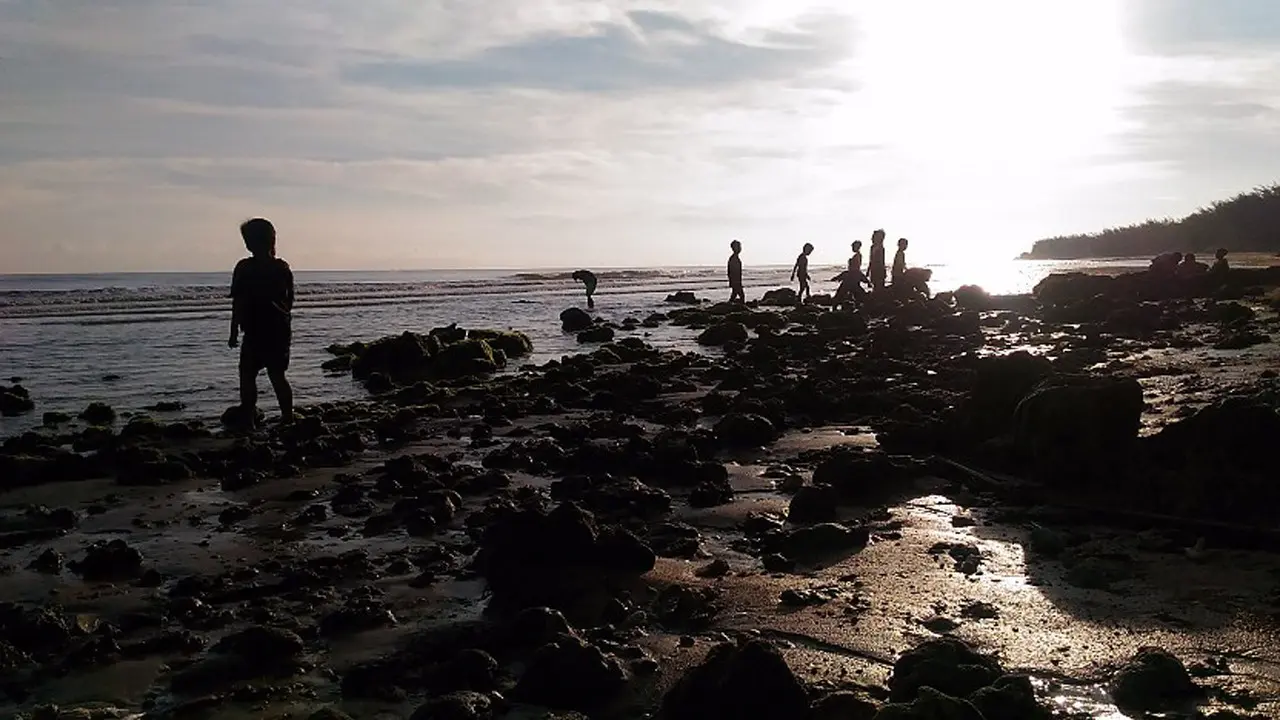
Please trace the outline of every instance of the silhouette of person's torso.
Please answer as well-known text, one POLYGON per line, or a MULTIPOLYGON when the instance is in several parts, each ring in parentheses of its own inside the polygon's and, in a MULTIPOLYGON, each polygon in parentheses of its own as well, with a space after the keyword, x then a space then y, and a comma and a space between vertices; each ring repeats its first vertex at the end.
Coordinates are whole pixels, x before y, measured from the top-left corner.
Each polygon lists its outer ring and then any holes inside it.
POLYGON ((727 267, 728 277, 731 286, 736 287, 742 285, 742 262, 740 256, 736 253, 730 256, 727 267))
POLYGON ((885 260, 884 249, 882 245, 873 245, 870 252, 868 267, 868 273, 874 279, 883 279, 885 275, 885 260))
POLYGON ((290 329, 291 313, 293 301, 293 277, 290 266, 282 259, 271 257, 251 257, 240 260, 233 272, 231 294, 240 309, 240 324, 246 336, 286 332, 290 329))

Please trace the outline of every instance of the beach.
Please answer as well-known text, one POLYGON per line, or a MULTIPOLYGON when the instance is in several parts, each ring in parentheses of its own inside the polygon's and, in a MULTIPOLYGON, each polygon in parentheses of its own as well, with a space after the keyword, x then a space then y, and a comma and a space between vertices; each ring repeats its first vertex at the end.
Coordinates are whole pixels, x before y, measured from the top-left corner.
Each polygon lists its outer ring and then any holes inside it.
MULTIPOLYGON (((962 268, 935 267, 932 301, 875 301, 856 312, 790 303, 783 267, 748 271, 750 307, 728 306, 720 269, 602 271, 595 314, 561 314, 583 301, 567 272, 299 273, 292 366, 300 421, 251 431, 218 422, 235 397, 235 353, 226 348, 226 276, 9 277, 0 282, 0 369, 20 379, 35 408, 4 420, 0 517, 7 594, 0 609, 0 712, 55 717, 237 718, 740 717, 747 707, 775 717, 987 717, 1273 717, 1280 713, 1280 568, 1267 442, 1280 396, 1276 275, 1260 257, 1214 287, 1127 274, 1145 261, 1022 262, 985 274, 977 291, 962 268), (116 416, 48 423, 47 411, 77 415, 93 402, 109 404, 116 416)), ((275 415, 265 381, 261 408, 275 415)))

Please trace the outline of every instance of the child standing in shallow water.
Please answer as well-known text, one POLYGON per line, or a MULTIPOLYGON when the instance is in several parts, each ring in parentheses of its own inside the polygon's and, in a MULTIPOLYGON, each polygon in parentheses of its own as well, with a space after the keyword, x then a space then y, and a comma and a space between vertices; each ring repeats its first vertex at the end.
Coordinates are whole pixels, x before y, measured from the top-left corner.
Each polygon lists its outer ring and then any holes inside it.
POLYGON ((872 235, 867 274, 872 286, 873 290, 877 292, 883 290, 885 286, 886 272, 884 240, 886 236, 884 230, 878 229, 872 235))
POLYGON ((285 376, 290 360, 291 332, 291 311, 294 300, 294 280, 289 264, 276 257, 276 235, 274 226, 266 219, 256 218, 241 224, 240 231, 246 247, 253 256, 240 260, 234 269, 230 294, 233 302, 233 309, 228 347, 241 346, 239 366, 241 410, 247 423, 255 422, 257 397, 257 376, 260 371, 266 370, 279 404, 283 422, 291 422, 293 418, 293 399, 291 386, 285 376), (245 339, 241 345, 239 337, 242 331, 245 339))
POLYGON ((814 246, 807 242, 803 247, 802 252, 797 259, 791 277, 791 281, 793 282, 799 279, 799 297, 801 302, 805 302, 811 297, 810 284, 810 276, 808 270, 808 258, 814 250, 814 246))

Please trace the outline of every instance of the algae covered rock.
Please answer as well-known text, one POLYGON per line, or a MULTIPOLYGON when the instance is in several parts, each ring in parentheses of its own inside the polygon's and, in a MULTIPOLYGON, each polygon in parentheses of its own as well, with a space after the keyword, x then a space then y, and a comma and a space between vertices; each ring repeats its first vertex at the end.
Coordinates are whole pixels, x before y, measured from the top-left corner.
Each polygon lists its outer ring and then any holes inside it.
POLYGON ((18 416, 33 411, 35 406, 27 390, 21 385, 15 384, 10 387, 0 387, 0 415, 8 417, 18 416))
POLYGON ((1182 662, 1166 650, 1153 647, 1147 647, 1139 650, 1131 660, 1122 668, 1113 681, 1111 695, 1117 706, 1124 710, 1147 712, 1158 712, 1178 709, 1203 697, 1203 691, 1195 685, 1182 662))

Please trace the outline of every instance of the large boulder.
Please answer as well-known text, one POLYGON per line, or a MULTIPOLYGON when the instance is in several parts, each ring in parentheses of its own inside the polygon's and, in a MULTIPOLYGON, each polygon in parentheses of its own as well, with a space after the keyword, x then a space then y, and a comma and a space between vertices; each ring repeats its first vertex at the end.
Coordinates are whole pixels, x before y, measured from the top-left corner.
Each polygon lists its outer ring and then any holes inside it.
POLYGON ((667 296, 666 303, 693 305, 699 304, 703 301, 690 291, 678 291, 667 296))
POLYGON ((529 356, 533 351, 533 343, 526 333, 510 330, 505 331, 485 329, 480 330, 471 330, 466 334, 469 338, 484 341, 494 349, 502 351, 509 360, 529 356))
POLYGON ((1113 291, 1115 284, 1115 278, 1109 276, 1075 272, 1069 273, 1053 273, 1042 280, 1033 288, 1033 296, 1045 306, 1064 306, 1086 301, 1113 291))
POLYGON ((686 673, 664 696, 661 707, 661 717, 665 720, 702 720, 706 718, 802 718, 808 715, 809 703, 806 691, 776 648, 766 642, 755 640, 742 645, 725 643, 713 648, 703 663, 686 673))
POLYGON ((698 336, 697 341, 700 345, 719 346, 735 343, 745 342, 749 337, 747 328, 742 322, 723 322, 710 326, 698 336))
POLYGON ((485 529, 475 566, 487 582, 495 605, 518 608, 544 605, 569 612, 582 593, 614 577, 636 576, 651 571, 656 561, 655 553, 633 534, 619 527, 599 525, 593 515, 572 502, 564 502, 550 512, 538 507, 518 509, 498 518, 485 529))
POLYGON ((745 448, 767 445, 777 439, 778 431, 770 420, 760 415, 752 413, 732 413, 723 417, 715 426, 716 437, 726 446, 745 448))
POLYGON ((923 689, 930 688, 955 697, 966 697, 992 684, 1004 674, 995 658, 976 652, 960 640, 947 637, 927 642, 902 654, 895 663, 889 683, 890 699, 896 703, 908 702, 917 698, 923 689))
POLYGON ((35 406, 27 390, 21 385, 15 384, 10 387, 0 387, 0 416, 12 417, 31 412, 35 406))
POLYGON ((582 344, 597 343, 607 343, 612 341, 615 336, 615 331, 610 327, 606 325, 597 325, 581 331, 577 335, 577 341, 582 344))
POLYGON ((505 354, 496 353, 486 340, 468 339, 442 346, 430 366, 431 375, 443 378, 459 378, 495 372, 506 364, 505 354))
POLYGON ((1047 480, 1101 481, 1123 469, 1137 440, 1145 405, 1142 388, 1136 379, 1087 376, 1051 378, 1044 382, 1019 403, 1015 412, 1014 444, 1020 455, 1031 463, 1032 470, 1047 480))
POLYGON ((962 429, 969 437, 980 440, 1007 433, 1012 429, 1015 412, 1019 403, 1053 372, 1053 364, 1046 358, 1022 350, 1005 355, 980 358, 976 362, 972 387, 961 408, 963 420, 962 429))
POLYGON ((620 661, 616 658, 572 635, 563 635, 538 650, 512 692, 512 700, 557 709, 590 711, 611 700, 625 687, 628 677, 620 661))
POLYGON ((953 291, 953 297, 957 306, 963 309, 981 311, 989 310, 992 306, 992 298, 984 289, 976 285, 964 285, 953 291))
POLYGON ((1193 683, 1188 672, 1179 659, 1163 649, 1151 647, 1141 649, 1119 672, 1112 683, 1111 692, 1112 698, 1120 709, 1132 712, 1151 713, 1181 709, 1203 698, 1204 692, 1193 683))
POLYGON ((795 306, 800 304, 800 298, 794 289, 788 288, 777 288, 779 289, 770 290, 765 293, 760 301, 760 305, 779 307, 788 307, 795 306))
POLYGON ((353 376, 358 380, 366 380, 376 372, 398 382, 402 382, 420 379, 428 375, 431 362, 442 346, 438 338, 407 331, 400 335, 384 337, 365 346, 350 364, 353 376))
POLYGON ((576 307, 565 309, 560 315, 563 331, 570 333, 577 333, 589 329, 594 323, 592 317, 585 311, 576 307))

